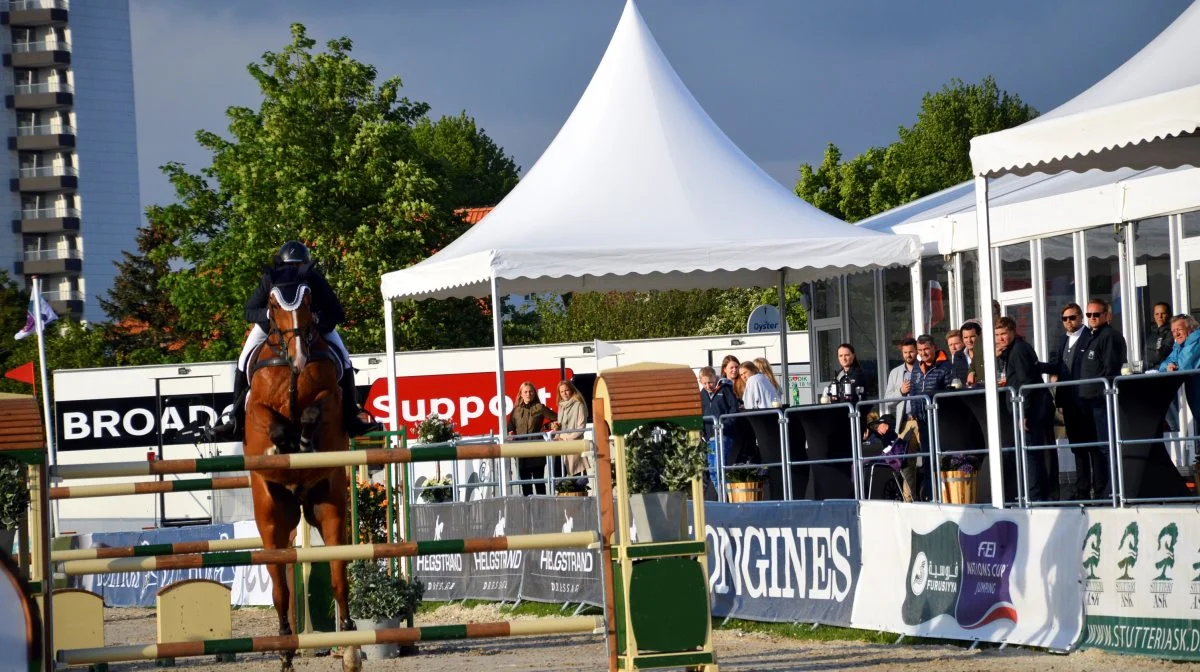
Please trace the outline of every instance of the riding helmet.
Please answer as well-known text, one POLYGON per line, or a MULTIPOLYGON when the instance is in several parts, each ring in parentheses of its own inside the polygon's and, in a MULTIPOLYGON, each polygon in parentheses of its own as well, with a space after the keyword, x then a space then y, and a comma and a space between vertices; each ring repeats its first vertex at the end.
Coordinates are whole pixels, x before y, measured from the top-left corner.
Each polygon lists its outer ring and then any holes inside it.
POLYGON ((303 243, 294 240, 283 243, 279 251, 277 257, 280 263, 311 264, 311 259, 308 248, 303 243))

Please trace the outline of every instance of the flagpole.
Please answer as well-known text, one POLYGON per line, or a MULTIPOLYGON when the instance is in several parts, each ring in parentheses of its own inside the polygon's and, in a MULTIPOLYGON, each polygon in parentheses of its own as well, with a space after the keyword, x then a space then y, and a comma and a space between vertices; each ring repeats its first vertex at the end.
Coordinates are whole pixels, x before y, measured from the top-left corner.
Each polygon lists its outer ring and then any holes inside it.
MULTIPOLYGON (((35 274, 32 278, 33 286, 33 310, 35 322, 35 332, 37 336, 41 383, 42 387, 42 404, 48 456, 48 467, 54 467, 57 463, 57 453, 53 430, 53 419, 50 408, 48 377, 45 350, 45 345, 40 278, 35 274)), ((59 519, 58 512, 58 502, 54 501, 52 510, 53 518, 53 529, 46 532, 52 537, 57 532, 59 519)))

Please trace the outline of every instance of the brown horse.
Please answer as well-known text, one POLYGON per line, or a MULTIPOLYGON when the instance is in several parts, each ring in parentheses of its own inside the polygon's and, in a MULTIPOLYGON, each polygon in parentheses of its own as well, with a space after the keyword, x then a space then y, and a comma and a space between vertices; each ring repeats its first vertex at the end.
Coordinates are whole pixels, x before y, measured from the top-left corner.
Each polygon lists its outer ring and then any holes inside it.
MULTIPOLYGON (((244 451, 247 456, 316 451, 347 451, 348 438, 343 428, 337 355, 324 341, 312 316, 310 288, 303 282, 303 270, 287 267, 275 275, 268 308, 270 327, 266 344, 253 358, 252 383, 246 407, 244 451)), ((348 484, 345 467, 325 469, 252 471, 251 484, 256 522, 265 549, 292 547, 301 515, 319 531, 326 545, 347 544, 348 484)), ((273 603, 279 619, 279 635, 293 634, 296 615, 291 611, 290 565, 268 565, 273 585, 273 603)), ((332 584, 342 631, 355 629, 349 616, 346 562, 332 561, 332 584)), ((358 647, 347 647, 343 656, 343 669, 348 672, 360 669, 358 647)), ((294 651, 281 652, 281 672, 291 672, 294 651)))

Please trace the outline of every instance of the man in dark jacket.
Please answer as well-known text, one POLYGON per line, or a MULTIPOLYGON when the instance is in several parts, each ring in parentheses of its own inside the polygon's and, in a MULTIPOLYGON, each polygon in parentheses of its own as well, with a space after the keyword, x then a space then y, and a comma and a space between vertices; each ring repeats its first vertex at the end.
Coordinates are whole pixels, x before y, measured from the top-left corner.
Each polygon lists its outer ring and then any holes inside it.
MULTIPOLYGON (((719 482, 716 473, 716 429, 709 416, 717 418, 738 412, 738 400, 730 385, 721 384, 713 367, 704 367, 700 370, 699 377, 701 385, 700 395, 704 420, 704 438, 710 442, 709 463, 709 474, 714 485, 719 482)), ((723 459, 726 465, 730 462, 733 433, 733 420, 721 420, 723 459)))
POLYGON ((259 345, 266 341, 270 329, 268 303, 272 289, 278 284, 302 283, 308 286, 311 293, 311 311, 323 338, 341 360, 342 375, 339 381, 342 395, 343 425, 349 436, 359 436, 373 429, 374 425, 362 421, 359 416, 360 410, 356 396, 352 363, 347 349, 335 328, 345 319, 344 310, 335 293, 319 270, 314 268, 307 247, 298 241, 287 241, 274 256, 271 267, 264 269, 258 286, 245 305, 245 319, 256 326, 248 334, 239 358, 235 374, 232 409, 228 421, 207 431, 205 439, 216 442, 241 440, 245 413, 245 400, 249 390, 251 373, 247 371, 250 358, 259 345))
MULTIPOLYGON (((1049 430, 1053 422, 1053 407, 1048 389, 1037 389, 1020 392, 1025 385, 1042 382, 1038 360, 1034 348, 1016 333, 1016 323, 1011 317, 1003 316, 998 319, 994 331, 997 349, 997 366, 1001 387, 1010 387, 1021 393, 1023 404, 1025 445, 1033 447, 1053 445, 1049 430)), ((1025 455, 1028 468, 1028 496, 1031 501, 1046 501, 1052 488, 1047 478, 1046 454, 1056 449, 1047 450, 1039 449, 1030 451, 1025 455)))
MULTIPOLYGON (((1110 379, 1118 375, 1126 358, 1126 343, 1122 335, 1109 325, 1109 303, 1100 299, 1092 299, 1088 304, 1086 314, 1090 338, 1083 350, 1079 379, 1103 378, 1110 379)), ((1095 425, 1097 441, 1109 441, 1109 427, 1104 388, 1099 384, 1080 386, 1079 398, 1090 414, 1095 425)), ((1108 498, 1111 494, 1111 470, 1108 446, 1101 446, 1093 456, 1092 471, 1093 495, 1097 498, 1108 498)))
MULTIPOLYGON (((1077 447, 1073 444, 1097 442, 1096 427, 1090 408, 1083 404, 1079 396, 1080 386, 1068 385, 1054 389, 1055 404, 1062 412, 1063 422, 1075 461, 1077 478, 1071 500, 1090 499, 1094 456, 1097 461, 1100 450, 1094 447, 1077 447)), ((1064 331, 1048 363, 1042 365, 1042 373, 1048 374, 1052 382, 1081 380, 1083 354, 1089 342, 1091 330, 1084 327, 1084 309, 1072 301, 1062 308, 1061 319, 1064 331)))
MULTIPOLYGON (((1146 350, 1145 371, 1158 369, 1160 365, 1170 354, 1174 345, 1174 337, 1171 332, 1171 310, 1169 305, 1164 302, 1154 303, 1152 310, 1153 325, 1146 335, 1146 350)), ((1178 420, 1179 410, 1177 397, 1169 406, 1165 419, 1165 431, 1178 432, 1178 420)))
MULTIPOLYGON (((901 392, 903 396, 927 395, 931 397, 938 392, 948 389, 953 372, 948 362, 938 357, 939 351, 934 337, 924 333, 917 338, 917 348, 919 361, 909 378, 902 383, 901 392)), ((924 399, 915 399, 910 402, 909 411, 917 420, 921 451, 925 455, 921 469, 920 486, 920 499, 931 500, 934 490, 932 482, 932 470, 938 469, 939 465, 932 464, 928 406, 924 399)))

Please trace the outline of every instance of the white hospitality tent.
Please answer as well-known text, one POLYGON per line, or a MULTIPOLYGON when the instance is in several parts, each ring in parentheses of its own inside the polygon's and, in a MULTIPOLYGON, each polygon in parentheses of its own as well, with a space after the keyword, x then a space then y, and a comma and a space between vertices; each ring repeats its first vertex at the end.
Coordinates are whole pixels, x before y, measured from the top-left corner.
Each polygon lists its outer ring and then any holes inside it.
MULTIPOLYGON (((980 292, 985 307, 994 298, 988 202, 989 179, 1006 175, 1071 171, 1162 168, 1200 165, 1200 2, 1195 2, 1154 40, 1108 76, 1068 102, 1038 118, 1014 128, 974 138, 970 146, 975 181, 980 292)), ((987 394, 989 456, 994 464, 1001 464, 998 396, 987 394)), ((993 319, 989 310, 983 310, 983 352, 994 352, 993 319)), ((1003 507, 1002 469, 991 470, 993 506, 1003 507)), ((996 380, 995 359, 987 356, 984 367, 989 380, 996 380)))
MULTIPOLYGON (((807 204, 761 170, 721 131, 688 91, 654 40, 633 2, 629 0, 602 60, 574 110, 548 148, 511 193, 482 220, 450 245, 414 266, 385 274, 380 282, 385 308, 389 394, 395 399, 395 362, 392 323, 393 300, 492 296, 498 396, 504 398, 501 304, 502 295, 548 292, 657 290, 779 285, 781 300, 784 283, 808 282, 844 273, 920 263, 918 238, 876 232, 852 226, 807 204)), ((781 319, 784 377, 786 381, 786 321, 781 319)), ((395 403, 391 423, 398 425, 395 403)))

